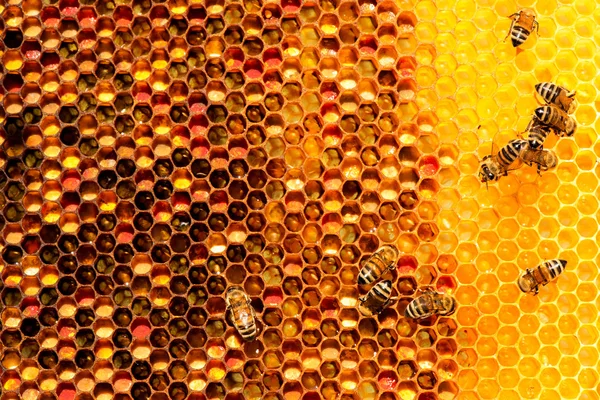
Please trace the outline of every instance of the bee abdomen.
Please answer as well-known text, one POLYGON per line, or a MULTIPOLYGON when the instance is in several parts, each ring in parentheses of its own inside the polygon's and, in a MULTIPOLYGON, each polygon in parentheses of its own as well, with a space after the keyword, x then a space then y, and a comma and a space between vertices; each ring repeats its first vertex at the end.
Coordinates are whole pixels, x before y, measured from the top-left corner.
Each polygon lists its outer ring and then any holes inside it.
POLYGON ((555 84, 548 82, 544 82, 546 83, 541 83, 536 85, 536 90, 540 95, 546 102, 550 103, 554 102, 554 101, 560 92, 561 89, 555 84))
POLYGON ((238 331, 244 340, 251 340, 255 338, 257 334, 257 328, 255 324, 248 324, 250 325, 240 326, 238 327, 238 331))
POLYGON ((382 303, 386 302, 391 296, 391 282, 387 281, 384 281, 379 283, 372 288, 373 294, 376 298, 378 300, 382 303))
POLYGON ((422 298, 420 297, 410 302, 405 311, 405 317, 415 319, 425 318, 431 315, 431 311, 427 309, 426 305, 422 298))
POLYGON ((556 109, 550 106, 544 106, 538 107, 535 111, 535 115, 542 123, 551 125, 555 126, 559 123, 560 115, 556 109))
POLYGON ((498 158, 501 163, 505 166, 512 164, 516 160, 520 153, 520 146, 517 140, 510 142, 499 151, 498 158))
POLYGON ((527 39, 530 33, 528 30, 520 26, 516 25, 515 25, 511 31, 511 41, 514 47, 517 47, 524 43, 527 39))
POLYGON ((373 283, 379 276, 375 271, 374 269, 367 265, 366 265, 360 270, 358 278, 358 283, 361 285, 367 285, 373 283))
POLYGON ((539 126, 535 126, 530 129, 528 137, 529 145, 532 149, 536 149, 543 145, 550 131, 544 129, 539 126))
POLYGON ((567 261, 563 260, 553 259, 555 260, 550 260, 545 262, 543 265, 548 268, 548 271, 550 275, 551 280, 555 278, 563 272, 566 266, 567 261))

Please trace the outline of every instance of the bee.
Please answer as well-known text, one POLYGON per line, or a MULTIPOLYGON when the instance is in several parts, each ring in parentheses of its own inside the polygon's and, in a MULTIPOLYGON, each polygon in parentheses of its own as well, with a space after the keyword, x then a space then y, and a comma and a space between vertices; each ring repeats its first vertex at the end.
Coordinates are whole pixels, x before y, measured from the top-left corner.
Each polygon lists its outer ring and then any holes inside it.
POLYGON ((577 126, 575 120, 568 115, 558 107, 549 105, 551 106, 545 106, 539 107, 534 110, 534 116, 542 123, 548 125, 553 128, 558 136, 571 136, 575 133, 577 126))
POLYGON ((533 269, 527 269, 525 274, 520 277, 518 281, 518 285, 521 291, 525 293, 532 293, 536 296, 538 294, 540 285, 544 286, 557 277, 565 270, 567 264, 567 260, 554 259, 552 260, 546 261, 533 269))
POLYGON ((510 35, 512 44, 515 48, 523 44, 527 39, 535 27, 539 35, 539 24, 536 20, 535 14, 530 10, 525 9, 509 16, 512 21, 509 31, 506 37, 510 35))
POLYGON ((248 296, 240 286, 231 286, 226 293, 226 300, 227 308, 231 313, 231 319, 235 328, 244 340, 251 341, 255 339, 257 335, 257 331, 255 311, 252 307, 248 296))
POLYGON ((456 306, 456 300, 452 297, 446 294, 441 294, 429 289, 424 291, 424 293, 409 303, 404 313, 406 318, 417 319, 422 319, 427 318, 433 315, 449 315, 455 312, 456 306))
POLYGON ((507 176, 509 171, 518 168, 521 164, 521 160, 520 156, 523 149, 527 146, 527 142, 523 139, 512 139, 497 152, 494 155, 494 144, 492 147, 492 154, 485 157, 480 166, 479 176, 482 183, 498 180, 502 175, 507 176))
POLYGON ((546 103, 555 105, 565 112, 571 114, 574 110, 576 105, 574 97, 576 92, 571 93, 565 88, 549 82, 535 84, 535 91, 543 98, 546 103))
POLYGON ((389 280, 384 280, 372 287, 367 294, 359 299, 359 311, 366 316, 370 316, 381 313, 393 300, 391 296, 392 292, 392 282, 389 280))
POLYGON ((373 283, 389 270, 394 269, 400 254, 399 250, 394 245, 385 245, 381 247, 370 256, 365 263, 359 273, 358 280, 358 285, 367 285, 373 283))
POLYGON ((538 174, 542 171, 546 171, 556 167, 558 163, 558 159, 556 155, 553 151, 547 150, 537 149, 539 150, 534 150, 527 148, 521 153, 521 157, 524 163, 530 166, 536 165, 537 167, 538 174))

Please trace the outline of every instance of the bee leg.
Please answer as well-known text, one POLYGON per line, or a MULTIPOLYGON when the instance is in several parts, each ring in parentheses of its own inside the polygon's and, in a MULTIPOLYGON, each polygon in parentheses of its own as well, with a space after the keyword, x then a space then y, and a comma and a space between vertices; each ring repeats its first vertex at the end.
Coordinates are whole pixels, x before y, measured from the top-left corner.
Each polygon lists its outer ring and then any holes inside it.
POLYGON ((428 287, 418 289, 421 293, 426 294, 434 294, 436 293, 432 288, 431 286, 426 286, 428 287))
POLYGON ((567 97, 572 98, 576 95, 576 91, 574 91, 574 92, 568 95, 567 96, 567 97))
POLYGON ((514 22, 515 24, 513 17, 518 14, 513 14, 513 15, 508 17, 512 19, 511 25, 506 36, 503 41, 505 42, 506 40, 510 35, 514 26, 514 22))
POLYGON ((379 314, 389 306, 391 302, 391 299, 388 299, 380 308, 377 313, 379 314))
MULTIPOLYGON (((529 130, 532 125, 534 120, 532 119, 534 118, 532 118, 525 129, 525 131, 529 131, 529 130)), ((538 103, 540 104, 542 103, 539 103, 539 100, 538 103)), ((537 98, 536 99, 537 101, 537 98)))
POLYGON ((534 24, 536 28, 537 35, 539 36, 539 22, 535 21, 534 20, 534 24))

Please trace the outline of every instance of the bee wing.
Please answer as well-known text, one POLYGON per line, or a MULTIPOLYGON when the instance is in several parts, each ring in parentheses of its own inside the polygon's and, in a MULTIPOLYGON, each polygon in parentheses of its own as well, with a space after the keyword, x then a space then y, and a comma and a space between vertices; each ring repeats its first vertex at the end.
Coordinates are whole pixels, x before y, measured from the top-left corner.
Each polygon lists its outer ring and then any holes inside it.
POLYGON ((506 167, 506 172, 508 172, 516 170, 522 167, 523 163, 522 159, 519 156, 507 169, 506 167))
POLYGON ((248 325, 252 324, 255 318, 254 317, 253 309, 250 306, 250 312, 246 313, 243 313, 239 318, 243 325, 248 325))
POLYGON ((505 130, 499 132, 495 134, 492 140, 492 155, 495 155, 505 146, 512 140, 519 138, 516 131, 509 130, 505 130))

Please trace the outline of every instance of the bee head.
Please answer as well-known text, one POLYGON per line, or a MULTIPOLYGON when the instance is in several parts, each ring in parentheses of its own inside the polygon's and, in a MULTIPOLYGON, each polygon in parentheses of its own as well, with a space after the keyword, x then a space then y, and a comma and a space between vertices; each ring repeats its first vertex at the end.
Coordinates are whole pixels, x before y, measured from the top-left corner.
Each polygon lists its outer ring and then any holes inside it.
POLYGON ((400 254, 399 250, 394 246, 388 245, 384 245, 386 246, 382 246, 381 250, 386 260, 393 261, 392 267, 395 267, 400 254))
POLYGON ((520 289, 523 293, 527 293, 533 291, 535 288, 535 283, 528 272, 520 277, 517 283, 520 289))
POLYGON ((531 16, 535 17, 535 13, 532 9, 526 8, 523 9, 519 12, 525 14, 523 15, 531 16))
POLYGON ((479 172, 479 176, 482 183, 486 183, 486 182, 495 180, 496 176, 490 170, 487 164, 483 163, 485 164, 482 164, 479 172))
POLYGON ((449 315, 454 313, 456 308, 456 300, 452 297, 448 295, 447 294, 445 303, 446 305, 446 311, 445 315, 449 315))
POLYGON ((226 294, 226 299, 232 302, 238 301, 245 297, 246 295, 243 289, 239 286, 232 286, 227 289, 226 294))

